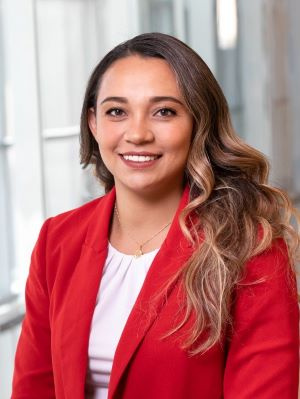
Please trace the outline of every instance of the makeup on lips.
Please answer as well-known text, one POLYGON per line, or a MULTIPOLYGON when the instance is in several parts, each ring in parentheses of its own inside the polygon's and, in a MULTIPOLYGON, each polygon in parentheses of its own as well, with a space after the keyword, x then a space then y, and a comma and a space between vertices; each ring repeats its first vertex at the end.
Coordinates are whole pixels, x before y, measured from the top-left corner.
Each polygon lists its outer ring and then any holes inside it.
POLYGON ((156 154, 148 152, 127 152, 125 153, 119 153, 119 155, 122 160, 127 166, 135 168, 145 168, 150 167, 157 163, 159 159, 160 159, 162 155, 160 154, 156 154))

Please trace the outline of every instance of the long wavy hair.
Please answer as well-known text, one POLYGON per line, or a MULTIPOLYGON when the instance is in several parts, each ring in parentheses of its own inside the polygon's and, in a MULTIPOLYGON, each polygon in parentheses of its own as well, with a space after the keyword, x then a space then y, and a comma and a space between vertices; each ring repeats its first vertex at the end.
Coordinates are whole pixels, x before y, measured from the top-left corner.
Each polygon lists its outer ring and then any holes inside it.
POLYGON ((180 225, 184 235, 194 244, 194 253, 180 271, 186 299, 184 318, 168 335, 180 329, 189 319, 192 314, 196 315, 192 329, 183 346, 193 355, 204 352, 220 341, 225 330, 231 323, 231 302, 233 293, 242 278, 245 264, 250 258, 262 252, 269 247, 276 238, 281 237, 286 241, 292 269, 294 264, 299 244, 299 235, 290 223, 291 217, 297 214, 288 197, 282 190, 268 185, 269 166, 267 160, 260 152, 244 143, 235 133, 231 121, 227 102, 219 85, 208 67, 198 54, 181 41, 171 36, 159 33, 150 33, 137 36, 117 46, 107 54, 95 68, 88 83, 81 115, 81 162, 85 168, 89 164, 94 164, 96 175, 104 185, 106 193, 114 186, 114 178, 101 159, 98 146, 88 126, 88 112, 90 108, 96 108, 97 95, 102 78, 107 69, 117 60, 132 55, 138 55, 142 57, 157 57, 165 60, 173 70, 187 107, 194 118, 192 141, 185 171, 185 178, 190 187, 190 200, 180 217, 180 225), (198 338, 203 332, 207 338, 199 343, 198 338), (200 231, 204 239, 198 240, 200 231))

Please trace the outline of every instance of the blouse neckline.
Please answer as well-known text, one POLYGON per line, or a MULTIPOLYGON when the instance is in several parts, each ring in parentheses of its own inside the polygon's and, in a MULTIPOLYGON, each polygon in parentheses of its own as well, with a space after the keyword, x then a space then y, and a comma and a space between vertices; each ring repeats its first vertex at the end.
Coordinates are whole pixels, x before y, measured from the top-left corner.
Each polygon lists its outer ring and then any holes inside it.
POLYGON ((155 249, 149 252, 144 253, 144 254, 137 258, 134 257, 134 254, 126 254, 118 250, 109 242, 108 243, 109 252, 113 254, 115 254, 124 258, 140 260, 138 259, 145 259, 148 257, 152 257, 158 252, 160 248, 155 249))

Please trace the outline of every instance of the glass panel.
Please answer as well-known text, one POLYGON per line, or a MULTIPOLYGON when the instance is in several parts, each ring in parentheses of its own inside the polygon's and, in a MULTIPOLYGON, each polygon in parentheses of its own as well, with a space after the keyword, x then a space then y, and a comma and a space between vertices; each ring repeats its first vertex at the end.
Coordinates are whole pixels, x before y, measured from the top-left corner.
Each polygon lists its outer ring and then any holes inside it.
POLYGON ((40 86, 42 121, 42 125, 44 129, 77 125, 79 121, 81 103, 87 78, 95 62, 96 50, 96 33, 95 2, 91 0, 38 0, 37 5, 37 33, 38 43, 40 86))
POLYGON ((12 261, 12 247, 11 214, 11 210, 9 206, 9 193, 7 164, 6 155, 6 150, 4 147, 0 148, 0 300, 6 297, 10 294, 11 275, 12 261))
POLYGON ((90 169, 83 170, 79 162, 79 142, 78 137, 76 137, 47 140, 45 144, 44 158, 45 164, 46 200, 47 215, 54 215, 71 209, 81 205, 83 203, 103 194, 103 189, 97 182, 90 169))
POLYGON ((175 33, 174 18, 174 5, 172 0, 145 0, 142 2, 141 13, 141 27, 143 32, 162 32, 167 34, 174 35, 175 33))
POLYGON ((53 215, 65 211, 80 205, 83 201, 82 188, 82 171, 79 162, 79 142, 78 137, 72 137, 70 138, 66 138, 47 140, 44 146, 45 177, 46 185, 46 201, 47 215, 53 215))
POLYGON ((0 393, 0 398, 6 399, 11 397, 11 384, 13 372, 15 350, 20 331, 19 332, 20 328, 18 326, 6 331, 0 333, 0 354, 1 352, 0 361, 0 374, 1 378, 0 393))
POLYGON ((3 22, 2 7, 0 7, 0 302, 4 298, 9 296, 11 287, 11 272, 13 264, 12 256, 13 250, 13 243, 10 200, 9 177, 7 157, 9 148, 7 138, 8 138, 5 120, 5 76, 4 71, 5 67, 4 63, 3 34, 3 22))
POLYGON ((217 77, 219 82, 222 87, 230 108, 233 123, 236 130, 239 135, 244 136, 243 127, 243 113, 241 93, 241 80, 240 76, 239 49, 240 44, 238 39, 238 20, 236 0, 216 0, 216 20, 217 42, 217 49, 216 53, 217 59, 217 77))

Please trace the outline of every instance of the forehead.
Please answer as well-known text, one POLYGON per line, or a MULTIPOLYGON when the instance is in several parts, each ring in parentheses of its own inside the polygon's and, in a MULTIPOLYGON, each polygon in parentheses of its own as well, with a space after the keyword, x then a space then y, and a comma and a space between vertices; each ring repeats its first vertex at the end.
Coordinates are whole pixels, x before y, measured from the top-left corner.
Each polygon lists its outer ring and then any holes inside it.
POLYGON ((168 95, 173 96, 182 97, 178 86, 175 74, 167 62, 163 59, 151 57, 143 57, 136 55, 132 55, 114 62, 103 75, 98 92, 98 98, 114 95, 115 96, 128 96, 133 95, 137 96, 141 95, 148 96, 164 96, 168 95))

